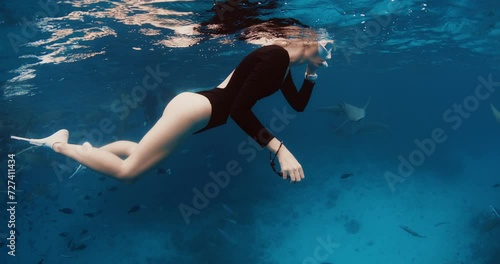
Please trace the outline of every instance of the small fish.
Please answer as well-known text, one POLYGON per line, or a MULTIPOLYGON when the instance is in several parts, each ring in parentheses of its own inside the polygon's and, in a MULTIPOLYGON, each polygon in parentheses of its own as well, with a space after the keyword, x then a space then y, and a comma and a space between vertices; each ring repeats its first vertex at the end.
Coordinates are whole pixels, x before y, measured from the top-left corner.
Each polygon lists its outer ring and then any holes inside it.
POLYGON ((58 212, 61 212, 67 214, 73 214, 73 210, 69 208, 63 208, 58 210, 60 211, 58 212))
POLYGON ((218 228, 217 227, 218 232, 222 235, 222 237, 228 241, 233 244, 236 244, 236 241, 231 237, 224 231, 218 228))
POLYGON ((222 204, 223 207, 226 212, 233 215, 234 215, 238 214, 234 212, 230 207, 225 204, 222 204))
POLYGON ((413 236, 423 238, 426 236, 423 236, 410 229, 410 228, 406 226, 401 226, 400 224, 400 228, 404 230, 413 236))
POLYGON ((234 224, 238 224, 237 221, 234 220, 229 218, 224 218, 224 220, 230 223, 234 224))
POLYGON ((98 196, 101 196, 102 194, 102 192, 98 192, 98 196))
POLYGON ((85 229, 81 231, 80 235, 83 235, 88 233, 88 231, 89 230, 85 229))
POLYGON ((346 173, 342 174, 340 178, 343 179, 349 178, 349 177, 353 176, 353 173, 346 173))
POLYGON ((12 229, 16 232, 14 233, 18 236, 22 234, 16 229, 16 228, 12 229))
POLYGON ((76 251, 85 249, 87 246, 84 244, 80 244, 80 245, 72 247, 71 246, 71 251, 76 251))
POLYGON ((4 244, 4 242, 2 241, 0 241, 0 246, 1 248, 4 244))
POLYGON ((113 186, 106 189, 109 191, 115 191, 119 188, 117 186, 113 186))
POLYGON ((495 184, 491 187, 496 188, 500 187, 500 183, 496 183, 498 184, 495 184))
POLYGON ((441 222, 437 223, 433 226, 435 227, 442 226, 440 225, 448 224, 448 222, 441 222))
POLYGON ((38 262, 36 263, 38 264, 43 264, 44 263, 44 259, 42 259, 38 262))
POLYGON ((102 181, 106 180, 106 177, 104 176, 102 176, 98 178, 101 182, 102 181))
POLYGON ((90 200, 91 197, 88 195, 87 194, 84 198, 84 200, 90 200))
POLYGON ((63 232, 58 235, 62 237, 67 237, 69 234, 67 232, 63 232))
POLYGON ((73 239, 70 239, 67 244, 68 248, 71 248, 72 247, 72 243, 73 239))
POLYGON ((91 236, 87 236, 89 237, 86 237, 80 240, 80 243, 82 243, 88 240, 94 238, 91 236))
POLYGON ((93 213, 84 213, 85 216, 90 217, 91 217, 91 218, 95 216, 93 213))
POLYGON ((157 168, 156 171, 157 174, 165 174, 167 171, 163 168, 157 168))
POLYGON ((141 206, 139 205, 135 205, 133 206, 129 209, 128 214, 134 213, 139 211, 141 208, 141 206))

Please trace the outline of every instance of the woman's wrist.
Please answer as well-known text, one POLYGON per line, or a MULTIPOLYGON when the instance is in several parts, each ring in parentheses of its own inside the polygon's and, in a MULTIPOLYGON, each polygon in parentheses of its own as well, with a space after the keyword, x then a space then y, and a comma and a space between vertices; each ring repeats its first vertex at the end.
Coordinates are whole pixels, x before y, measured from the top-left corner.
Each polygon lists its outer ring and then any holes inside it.
POLYGON ((308 64, 306 68, 306 74, 316 74, 316 72, 318 68, 310 65, 308 64))
MULTIPOLYGON (((282 144, 283 143, 276 138, 273 138, 268 144, 266 147, 267 147, 267 149, 273 153, 276 153, 282 144)), ((285 146, 281 146, 282 148, 285 146)))

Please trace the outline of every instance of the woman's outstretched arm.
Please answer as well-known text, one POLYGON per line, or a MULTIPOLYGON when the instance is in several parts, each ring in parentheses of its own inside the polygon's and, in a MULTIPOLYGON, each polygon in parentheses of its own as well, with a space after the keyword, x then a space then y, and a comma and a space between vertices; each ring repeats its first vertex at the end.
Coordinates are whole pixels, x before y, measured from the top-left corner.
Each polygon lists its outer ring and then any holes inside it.
MULTIPOLYGON (((280 141, 273 136, 271 132, 264 127, 251 110, 259 98, 257 91, 260 89, 265 89, 274 85, 280 85, 283 79, 287 67, 286 63, 276 64, 271 63, 284 58, 277 55, 274 60, 266 61, 262 61, 257 64, 238 94, 233 105, 231 112, 231 117, 240 127, 263 147, 267 147, 272 153, 276 153, 281 143, 280 141), (278 70, 276 69, 277 65, 284 66, 278 70)), ((290 151, 283 144, 277 155, 282 173, 284 179, 290 178, 291 181, 299 181, 304 178, 304 173, 302 167, 290 151)))
POLYGON ((241 88, 235 98, 231 110, 230 115, 237 125, 256 141, 261 147, 265 147, 275 137, 269 130, 265 128, 252 111, 253 106, 265 95, 269 95, 273 93, 273 87, 278 87, 282 81, 288 65, 287 53, 284 49, 282 52, 274 52, 256 62, 241 88))

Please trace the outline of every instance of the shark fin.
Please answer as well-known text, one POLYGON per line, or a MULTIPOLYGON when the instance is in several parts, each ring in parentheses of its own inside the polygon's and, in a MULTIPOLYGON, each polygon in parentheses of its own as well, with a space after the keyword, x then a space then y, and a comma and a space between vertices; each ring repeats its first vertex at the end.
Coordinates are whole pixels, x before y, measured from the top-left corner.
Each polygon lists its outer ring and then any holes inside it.
POLYGON ((370 96, 367 101, 364 107, 363 108, 365 111, 370 102, 371 98, 371 96, 370 96))
POLYGON ((342 123, 342 124, 335 129, 335 133, 336 132, 340 129, 351 120, 347 119, 342 123))

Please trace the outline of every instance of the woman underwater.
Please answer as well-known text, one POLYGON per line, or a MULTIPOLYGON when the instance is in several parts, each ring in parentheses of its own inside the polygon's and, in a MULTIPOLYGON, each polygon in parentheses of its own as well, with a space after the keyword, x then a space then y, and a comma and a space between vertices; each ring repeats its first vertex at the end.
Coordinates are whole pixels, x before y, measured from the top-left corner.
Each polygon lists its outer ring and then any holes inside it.
POLYGON ((239 127, 249 135, 262 147, 267 147, 278 158, 281 170, 278 175, 297 183, 305 177, 302 166, 284 144, 275 137, 266 129, 252 112, 252 108, 258 100, 281 90, 288 103, 298 112, 304 111, 312 92, 317 77, 316 70, 322 66, 327 66, 326 60, 331 58, 331 51, 333 44, 332 40, 312 41, 295 40, 279 40, 270 45, 261 47, 248 54, 222 83, 213 89, 197 92, 183 92, 174 97, 166 106, 161 117, 138 143, 129 141, 117 141, 99 148, 93 147, 87 142, 81 145, 68 144, 69 132, 63 128, 47 138, 39 139, 29 139, 13 136, 14 139, 25 140, 35 145, 50 147, 55 151, 101 173, 126 181, 132 181, 170 154, 186 137, 226 123, 228 116, 232 118, 239 127), (307 64, 304 80, 300 90, 296 90, 289 67, 307 64))

